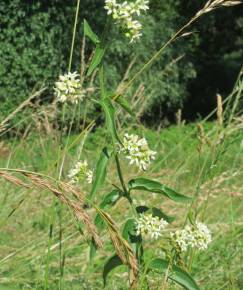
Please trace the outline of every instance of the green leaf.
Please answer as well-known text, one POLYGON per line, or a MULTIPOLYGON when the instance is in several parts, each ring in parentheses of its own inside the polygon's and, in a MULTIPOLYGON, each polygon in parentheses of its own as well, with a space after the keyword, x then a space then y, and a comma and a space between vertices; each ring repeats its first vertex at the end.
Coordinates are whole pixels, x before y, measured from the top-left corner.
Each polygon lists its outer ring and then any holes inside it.
POLYGON ((162 218, 168 222, 168 223, 172 223, 175 219, 175 217, 166 215, 166 214, 159 209, 160 208, 153 207, 152 210, 152 215, 155 216, 159 217, 160 219, 162 218))
MULTIPOLYGON (((114 189, 114 190, 107 194, 101 203, 99 207, 102 209, 103 209, 110 205, 114 205, 120 198, 122 195, 121 196, 121 191, 117 189, 114 189)), ((101 231, 104 228, 105 224, 100 214, 97 214, 95 218, 94 223, 97 229, 101 231)), ((97 247, 93 239, 92 240, 90 244, 90 248, 89 255, 91 261, 96 253, 97 247)))
POLYGON ((95 51, 90 64, 89 67, 87 74, 87 76, 90 76, 96 68, 97 67, 98 67, 101 62, 105 52, 105 49, 99 45, 97 45, 95 49, 95 51))
POLYGON ((145 206, 137 206, 136 209, 137 213, 139 213, 140 214, 145 212, 149 210, 149 207, 145 206))
MULTIPOLYGON (((199 290, 199 288, 194 280, 187 272, 175 265, 173 265, 169 271, 169 273, 168 278, 172 280, 178 284, 189 290, 199 290)), ((157 258, 148 263, 147 265, 147 269, 165 273, 166 272, 169 266, 169 262, 163 259, 157 258)))
POLYGON ((92 199, 94 195, 95 195, 97 191, 104 183, 106 175, 106 170, 109 158, 109 154, 107 148, 105 147, 102 151, 100 155, 99 159, 96 166, 95 173, 94 181, 92 187, 89 197, 90 198, 92 199))
POLYGON ((117 140, 120 144, 121 142, 117 133, 115 122, 115 109, 110 98, 104 98, 101 102, 101 104, 105 113, 106 119, 106 125, 109 132, 110 133, 114 144, 115 144, 117 140))
POLYGON ((176 202, 187 202, 191 200, 191 198, 187 196, 183 195, 168 187, 160 183, 160 182, 144 178, 137 178, 129 181, 128 186, 130 190, 142 190, 156 193, 161 194, 176 202))
POLYGON ((127 220, 123 228, 123 230, 122 234, 123 238, 127 240, 128 241, 130 241, 129 236, 131 235, 135 235, 136 223, 135 219, 131 219, 131 218, 127 220))
POLYGON ((106 264, 104 266, 103 272, 103 276, 104 286, 106 285, 107 277, 110 272, 115 268, 122 265, 123 264, 120 258, 116 255, 112 257, 106 262, 106 264))
POLYGON ((124 97, 120 96, 119 97, 115 99, 115 103, 116 102, 126 111, 132 116, 134 116, 135 115, 132 109, 131 110, 131 106, 124 97))
POLYGON ((113 205, 120 199, 121 195, 121 191, 119 189, 115 189, 112 191, 108 194, 107 194, 100 205, 101 208, 105 208, 108 205, 113 205))
POLYGON ((154 207, 151 210, 149 207, 145 206, 137 206, 136 209, 137 213, 143 213, 149 211, 151 212, 153 216, 156 216, 160 218, 160 219, 162 218, 168 222, 168 223, 172 223, 175 219, 175 217, 169 216, 167 215, 158 208, 154 207))
POLYGON ((100 43, 100 41, 98 37, 93 31, 87 21, 84 18, 84 34, 88 37, 89 37, 91 41, 92 41, 96 44, 100 43))
MULTIPOLYGON (((121 196, 121 192, 117 189, 113 190, 113 191, 106 195, 102 202, 101 201, 100 208, 102 209, 106 208, 109 205, 113 205, 119 200, 121 196)), ((100 214, 97 214, 95 218, 95 222, 94 222, 96 226, 99 230, 103 229, 104 223, 102 217, 101 218, 100 214)))
POLYGON ((97 246, 93 238, 92 239, 90 243, 89 254, 89 260, 92 261, 94 256, 95 256, 97 250, 97 246))

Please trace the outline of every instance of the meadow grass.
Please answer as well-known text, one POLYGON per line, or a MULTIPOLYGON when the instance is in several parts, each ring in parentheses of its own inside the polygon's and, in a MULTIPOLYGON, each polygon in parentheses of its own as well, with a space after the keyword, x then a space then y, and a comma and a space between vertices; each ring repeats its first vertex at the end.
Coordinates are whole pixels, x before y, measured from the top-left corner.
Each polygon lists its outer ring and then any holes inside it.
MULTIPOLYGON (((143 132, 149 142, 150 146, 158 152, 156 159, 151 168, 151 177, 177 189, 178 191, 191 196, 197 194, 197 201, 193 206, 203 217, 213 232, 213 241, 207 251, 201 252, 194 257, 191 271, 202 289, 241 289, 242 283, 242 270, 240 262, 243 257, 242 246, 243 225, 242 220, 242 186, 241 182, 243 174, 242 161, 242 133, 237 133, 237 138, 233 136, 224 141, 226 150, 213 167, 211 150, 206 144, 200 153, 198 149, 199 142, 195 123, 182 126, 173 126, 158 132, 138 126, 131 131, 136 132, 143 132), (226 145, 229 141, 230 146, 226 145)), ((81 224, 77 225, 73 220, 70 211, 63 206, 61 219, 62 223, 61 235, 62 257, 63 264, 60 266, 60 209, 57 201, 49 192, 37 188, 29 190, 12 185, 1 179, 0 222, 1 227, 0 246, 0 284, 17 289, 58 289, 61 278, 63 289, 103 289, 102 270, 103 264, 112 248, 107 234, 103 234, 102 239, 107 242, 104 249, 100 250, 94 260, 90 263, 87 237, 81 224), (62 277, 60 277, 60 267, 62 268, 62 277), (52 230, 50 234, 50 224, 52 230)), ((7 141, 1 144, 5 149, 0 158, 1 167, 18 168, 23 168, 54 176, 56 172, 55 165, 59 154, 55 149, 59 140, 45 135, 37 137, 34 132, 24 140, 17 140, 7 141)), ((178 217, 185 217, 189 206, 182 207, 160 198, 154 194, 139 192, 133 197, 138 204, 161 207, 168 214, 177 217, 176 224, 183 224, 185 220, 178 217)), ((87 159, 94 166, 104 142, 103 137, 105 133, 103 129, 98 129, 95 133, 90 133, 85 140, 82 151, 82 157, 87 159)), ((127 275, 125 267, 114 271, 106 289, 128 289, 123 280, 127 275)), ((129 210, 122 199, 109 213, 120 227, 124 220, 124 216, 129 216, 129 210)), ((107 183, 117 183, 118 179, 115 173, 115 167, 111 164, 108 173, 107 182, 96 198, 97 201, 111 189, 107 183)), ((66 156, 63 175, 63 179, 80 152, 80 145, 76 145, 66 156)), ((127 172, 127 162, 124 158, 122 162, 122 167, 126 172, 124 177, 126 181, 138 174, 137 170, 134 166, 127 172)), ((160 243, 155 241, 156 247, 148 243, 147 259, 154 254, 154 247, 159 254, 163 247, 160 243)), ((206 123, 205 128, 206 134, 215 135, 216 123, 206 123)), ((158 277, 154 275, 150 289, 157 289, 158 277)), ((85 185, 80 189, 85 192, 89 190, 89 186, 85 185)), ((69 139, 70 143, 78 137, 72 134, 69 139)), ((171 284, 171 290, 179 287, 171 284)))

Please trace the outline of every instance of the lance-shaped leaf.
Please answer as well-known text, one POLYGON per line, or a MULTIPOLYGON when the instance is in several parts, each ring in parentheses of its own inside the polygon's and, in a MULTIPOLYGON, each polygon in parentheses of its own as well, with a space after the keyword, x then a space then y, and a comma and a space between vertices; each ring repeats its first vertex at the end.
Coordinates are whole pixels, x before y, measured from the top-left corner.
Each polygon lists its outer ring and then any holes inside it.
POLYGON ((93 56, 90 64, 89 67, 87 74, 87 76, 90 76, 93 72, 99 65, 101 62, 105 52, 105 49, 99 44, 98 44, 95 49, 94 54, 93 56))
POLYGON ((178 284, 189 290, 200 290, 194 279, 185 271, 179 267, 175 265, 170 266, 169 262, 163 259, 157 258, 151 261, 146 265, 148 270, 153 270, 160 273, 164 273, 168 270, 169 271, 168 278, 172 280, 178 284))
POLYGON ((166 215, 165 213, 158 208, 154 207, 152 209, 152 215, 155 216, 159 217, 160 219, 162 218, 168 222, 168 223, 172 223, 175 219, 175 217, 166 215))
POLYGON ((146 206, 137 206, 136 209, 137 213, 141 213, 139 214, 146 212, 151 212, 153 216, 156 216, 160 218, 160 219, 162 218, 168 222, 168 223, 172 223, 175 219, 175 217, 166 215, 161 209, 154 207, 150 208, 146 206))
POLYGON ((104 286, 106 285, 107 279, 108 274, 114 269, 119 266, 123 265, 123 264, 120 258, 118 258, 120 257, 116 255, 112 257, 105 263, 103 271, 103 278, 104 286))
POLYGON ((128 186, 130 190, 140 190, 147 191, 160 194, 167 197, 172 200, 176 202, 188 202, 192 199, 190 197, 183 195, 168 187, 164 185, 157 181, 152 180, 145 178, 136 178, 129 181, 128 186))
POLYGON ((95 34, 90 26, 86 20, 84 20, 84 34, 88 37, 89 37, 90 40, 93 41, 94 44, 96 44, 100 43, 100 41, 97 35, 95 34))
POLYGON ((116 102, 126 111, 132 116, 134 116, 135 115, 133 109, 132 111, 131 106, 123 96, 118 96, 120 97, 115 98, 115 102, 116 102))
MULTIPOLYGON (((107 206, 116 204, 116 203, 120 198, 122 195, 121 191, 117 189, 115 189, 108 194, 107 194, 101 203, 100 206, 101 209, 105 209, 107 206)), ((100 230, 103 228, 104 222, 103 224, 103 220, 100 215, 101 214, 97 214, 95 218, 95 223, 96 227, 100 230)))
POLYGON ((106 175, 106 171, 109 158, 109 154, 107 148, 105 147, 102 151, 100 155, 99 159, 96 166, 94 179, 92 187, 89 198, 93 198, 97 191, 104 183, 106 175))
POLYGON ((123 228, 123 230, 122 234, 123 238, 129 241, 129 235, 135 235, 136 233, 135 234, 136 227, 136 223, 135 219, 130 218, 130 219, 127 220, 123 228))
POLYGON ((121 143, 116 129, 115 118, 115 109, 110 98, 104 98, 101 102, 102 107, 105 113, 106 119, 106 125, 109 132, 110 133, 114 144, 118 141, 120 143, 121 143))
MULTIPOLYGON (((107 194, 104 198, 99 207, 102 209, 103 209, 110 205, 114 205, 120 198, 122 195, 120 190, 116 189, 114 189, 114 190, 107 194)), ((100 214, 97 214, 95 218, 94 224, 98 230, 102 230, 105 226, 105 224, 100 214)), ((97 247, 94 240, 92 239, 90 246, 89 257, 91 261, 96 253, 97 247)))

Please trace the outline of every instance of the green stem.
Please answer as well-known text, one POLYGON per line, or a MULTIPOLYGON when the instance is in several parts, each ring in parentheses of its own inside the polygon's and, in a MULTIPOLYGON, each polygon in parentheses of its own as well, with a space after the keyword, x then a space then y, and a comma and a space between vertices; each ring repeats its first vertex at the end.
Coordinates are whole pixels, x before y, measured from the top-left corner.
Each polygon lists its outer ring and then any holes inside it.
POLYGON ((189 274, 191 270, 192 269, 193 259, 195 254, 195 250, 191 250, 189 263, 188 270, 189 274))
POLYGON ((132 209, 134 216, 137 216, 137 213, 135 208, 134 207, 132 199, 130 195, 130 193, 127 189, 125 184, 122 172, 119 159, 118 155, 116 152, 115 157, 116 165, 119 178, 121 185, 125 194, 125 196, 128 200, 132 209))
POLYGON ((125 194, 129 194, 129 193, 126 187, 123 177, 122 173, 119 159, 118 154, 116 154, 115 157, 116 164, 119 178, 121 184, 125 194))

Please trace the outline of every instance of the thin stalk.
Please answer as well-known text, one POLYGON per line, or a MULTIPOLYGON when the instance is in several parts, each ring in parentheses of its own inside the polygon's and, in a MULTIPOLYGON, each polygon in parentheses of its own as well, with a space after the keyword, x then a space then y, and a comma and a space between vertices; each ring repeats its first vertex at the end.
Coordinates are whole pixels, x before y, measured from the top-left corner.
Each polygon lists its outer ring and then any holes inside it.
POLYGON ((118 155, 116 152, 115 157, 116 165, 119 178, 121 185, 125 194, 125 196, 128 200, 129 202, 134 215, 135 216, 137 216, 137 213, 135 208, 134 208, 132 199, 130 195, 130 193, 127 189, 125 184, 122 172, 119 159, 118 155))
MULTIPOLYGON (((192 18, 169 39, 153 56, 145 63, 142 67, 132 78, 124 87, 123 91, 122 92, 123 94, 129 88, 140 75, 153 64, 168 46, 174 41, 192 24, 200 17, 200 15, 196 15, 192 18)), ((117 99, 121 94, 121 92, 119 92, 114 96, 114 99, 117 99)))
POLYGON ((76 32, 77 24, 79 10, 80 4, 80 0, 77 0, 76 12, 75 17, 73 29, 72 40, 70 53, 69 62, 68 68, 68 72, 70 72, 72 63, 73 55, 74 45, 76 32))
POLYGON ((190 256, 188 268, 188 269, 189 274, 192 268, 193 261, 195 254, 195 250, 192 250, 190 254, 190 256))
POLYGON ((119 158, 117 154, 115 154, 115 158, 117 169, 120 182, 124 191, 124 193, 129 195, 129 193, 126 187, 123 177, 120 164, 119 158))

